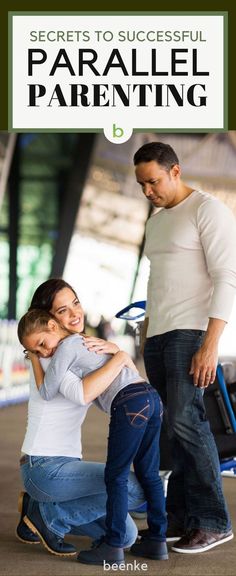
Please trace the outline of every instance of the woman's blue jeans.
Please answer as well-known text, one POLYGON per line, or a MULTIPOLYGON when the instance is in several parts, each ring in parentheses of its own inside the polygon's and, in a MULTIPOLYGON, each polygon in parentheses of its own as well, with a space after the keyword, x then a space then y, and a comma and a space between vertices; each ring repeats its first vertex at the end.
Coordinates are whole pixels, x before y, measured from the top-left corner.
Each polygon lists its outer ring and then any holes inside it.
POLYGON ((106 541, 110 546, 124 547, 125 522, 128 510, 128 479, 130 467, 133 461, 134 470, 144 492, 147 502, 147 520, 149 529, 153 539, 160 541, 166 541, 166 529, 167 525, 163 487, 159 472, 159 440, 162 416, 162 403, 158 394, 150 384, 144 382, 130 385, 120 391, 113 401, 111 408, 111 415, 109 431, 107 461, 105 471, 105 481, 107 488, 107 494, 106 541))
POLYGON ((219 532, 227 531, 231 526, 228 512, 222 489, 219 460, 217 449, 206 415, 203 399, 203 390, 194 386, 193 377, 189 375, 191 360, 193 356, 201 346, 204 334, 203 330, 175 330, 146 339, 144 354, 145 366, 148 378, 153 387, 157 389, 167 410, 168 428, 172 447, 173 465, 173 470, 168 482, 167 501, 168 520, 184 529, 200 529, 219 532))
MULTIPOLYGON (((106 501, 107 497, 104 479, 104 471, 105 465, 101 463, 81 461, 79 458, 61 457, 29 456, 26 463, 21 466, 21 473, 24 485, 31 498, 38 501, 41 514, 47 527, 61 538, 67 533, 88 535, 96 539, 105 534, 105 527, 106 501)), ((128 504, 129 510, 135 509, 145 501, 143 491, 133 472, 130 471, 128 485, 128 504)), ((129 546, 135 541, 137 534, 137 529, 129 514, 126 521, 125 540, 125 547, 129 546)))

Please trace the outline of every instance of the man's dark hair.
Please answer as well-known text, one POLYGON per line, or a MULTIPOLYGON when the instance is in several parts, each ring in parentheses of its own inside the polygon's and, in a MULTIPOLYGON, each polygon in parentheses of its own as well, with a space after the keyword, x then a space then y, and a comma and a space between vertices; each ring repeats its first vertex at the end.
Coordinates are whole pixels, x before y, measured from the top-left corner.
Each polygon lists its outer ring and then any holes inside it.
POLYGON ((133 159, 135 166, 142 162, 146 162, 155 161, 169 171, 175 164, 179 164, 179 160, 175 152, 171 146, 162 142, 152 142, 144 144, 141 148, 139 148, 136 152, 133 159))

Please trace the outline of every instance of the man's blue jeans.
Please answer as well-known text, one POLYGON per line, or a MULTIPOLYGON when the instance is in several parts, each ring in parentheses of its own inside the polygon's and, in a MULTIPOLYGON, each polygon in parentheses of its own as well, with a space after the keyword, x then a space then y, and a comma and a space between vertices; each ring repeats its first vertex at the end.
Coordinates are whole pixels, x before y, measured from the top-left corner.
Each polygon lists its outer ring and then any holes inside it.
MULTIPOLYGON (((31 498, 38 501, 41 514, 47 527, 60 537, 64 537, 66 533, 81 534, 97 539, 105 534, 105 519, 107 494, 104 479, 104 471, 105 465, 101 463, 82 461, 77 458, 65 457, 29 456, 26 463, 21 466, 21 474, 24 485, 31 498)), ((143 492, 133 472, 130 472, 128 483, 128 502, 129 510, 135 509, 143 503, 145 499, 143 492)), ((129 514, 126 521, 125 538, 125 546, 129 547, 135 540, 137 536, 137 529, 129 514)))
POLYGON ((201 346, 204 334, 203 330, 184 330, 175 330, 146 339, 144 354, 145 368, 149 380, 153 387, 157 389, 167 410, 168 429, 172 446, 173 466, 173 471, 169 478, 167 496, 167 509, 169 522, 188 530, 193 528, 219 532, 227 531, 231 525, 222 489, 218 452, 215 443, 206 415, 203 399, 203 390, 193 385, 193 377, 189 375, 191 360, 193 356, 201 346))
POLYGON ((120 547, 124 546, 125 523, 128 510, 128 478, 130 467, 133 461, 134 470, 146 497, 147 503, 147 520, 149 529, 153 538, 159 541, 165 541, 167 524, 163 488, 161 479, 159 475, 159 442, 162 414, 162 403, 157 393, 150 384, 144 382, 130 385, 119 392, 112 403, 108 443, 108 453, 105 471, 105 481, 107 488, 107 514, 106 523, 107 527, 106 540, 109 545, 120 547))

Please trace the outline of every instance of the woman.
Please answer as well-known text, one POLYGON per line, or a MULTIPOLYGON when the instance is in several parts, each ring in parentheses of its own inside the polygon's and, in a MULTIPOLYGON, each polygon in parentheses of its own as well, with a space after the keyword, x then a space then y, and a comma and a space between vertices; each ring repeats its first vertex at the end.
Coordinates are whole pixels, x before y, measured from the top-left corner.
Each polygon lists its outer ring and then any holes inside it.
MULTIPOLYGON (((59 394, 50 402, 43 401, 38 392, 33 376, 31 374, 27 432, 22 447, 21 472, 26 492, 20 502, 21 519, 17 529, 17 535, 26 542, 35 542, 35 536, 26 526, 23 519, 28 514, 34 518, 34 524, 37 528, 37 533, 45 547, 52 553, 63 556, 75 554, 76 550, 73 546, 64 542, 64 536, 68 533, 89 535, 96 540, 105 534, 105 523, 106 490, 104 480, 104 464, 93 462, 83 462, 81 450, 81 427, 87 412, 88 406, 78 406, 59 394)), ((38 287, 32 299, 30 308, 39 308, 50 312, 68 331, 82 332, 84 328, 84 313, 74 289, 62 279, 50 279, 38 287)), ((129 476, 129 509, 136 509, 144 500, 143 493, 132 471, 129 476)), ((119 350, 115 344, 91 337, 84 340, 88 348, 98 352, 104 352, 116 355, 119 350)), ((133 521, 128 514, 126 525, 126 548, 135 541, 137 530, 133 521)), ((105 389, 114 378, 114 364, 111 369, 108 365, 108 372, 99 385, 105 389)), ((44 371, 50 361, 46 350, 41 360, 44 371)), ((75 378, 72 373, 71 380, 75 378)))

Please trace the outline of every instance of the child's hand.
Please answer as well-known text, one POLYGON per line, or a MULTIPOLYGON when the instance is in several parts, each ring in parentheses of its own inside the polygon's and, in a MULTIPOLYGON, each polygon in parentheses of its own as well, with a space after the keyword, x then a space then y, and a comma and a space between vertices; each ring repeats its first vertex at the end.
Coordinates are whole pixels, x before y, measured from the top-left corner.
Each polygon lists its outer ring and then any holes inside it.
POLYGON ((25 350, 23 351, 24 353, 25 359, 33 361, 31 360, 36 357, 37 357, 37 354, 32 352, 32 351, 25 350))
POLYGON ((119 347, 114 343, 109 341, 92 336, 87 336, 83 335, 84 341, 86 348, 90 351, 96 352, 97 354, 101 354, 105 353, 110 354, 115 354, 119 351, 119 347))

